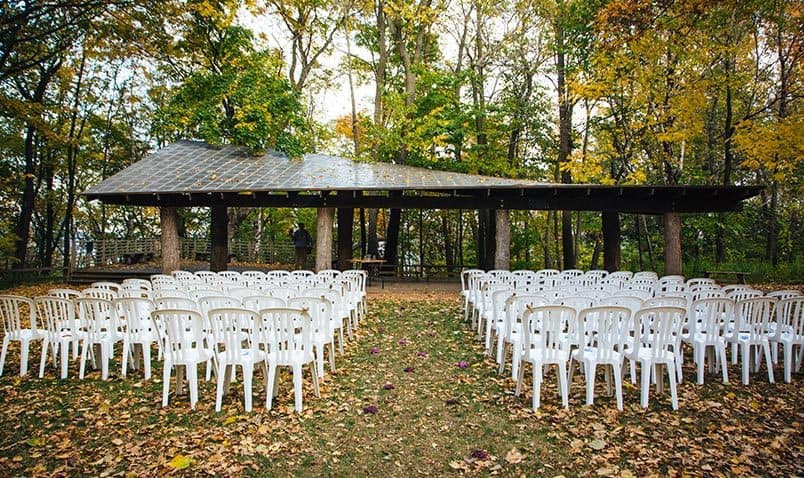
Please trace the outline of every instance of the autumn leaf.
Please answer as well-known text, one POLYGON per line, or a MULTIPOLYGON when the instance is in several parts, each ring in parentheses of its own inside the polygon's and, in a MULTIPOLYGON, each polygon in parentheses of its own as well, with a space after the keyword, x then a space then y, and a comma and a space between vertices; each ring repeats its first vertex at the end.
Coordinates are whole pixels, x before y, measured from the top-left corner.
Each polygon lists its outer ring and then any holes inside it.
POLYGON ((185 455, 179 454, 172 459, 168 462, 168 466, 176 470, 187 469, 191 464, 191 459, 185 455))

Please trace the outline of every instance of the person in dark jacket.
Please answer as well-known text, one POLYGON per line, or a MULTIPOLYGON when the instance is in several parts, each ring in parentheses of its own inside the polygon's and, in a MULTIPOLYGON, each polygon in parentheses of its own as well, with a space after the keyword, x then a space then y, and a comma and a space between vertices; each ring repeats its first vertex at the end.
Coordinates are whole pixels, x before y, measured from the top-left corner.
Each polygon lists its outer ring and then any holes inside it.
POLYGON ((307 256, 312 250, 313 241, 311 235, 305 228, 305 224, 300 222, 296 231, 292 229, 288 232, 295 249, 295 269, 299 270, 303 269, 306 262, 307 256))

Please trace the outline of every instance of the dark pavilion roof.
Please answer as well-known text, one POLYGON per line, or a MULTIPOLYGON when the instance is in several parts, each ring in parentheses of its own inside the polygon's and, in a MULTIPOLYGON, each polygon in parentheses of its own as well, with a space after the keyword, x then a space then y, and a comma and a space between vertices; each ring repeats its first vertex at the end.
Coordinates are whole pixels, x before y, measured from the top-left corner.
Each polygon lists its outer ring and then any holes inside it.
POLYGON ((341 157, 309 154, 295 161, 281 153, 270 151, 260 156, 248 155, 243 148, 232 146, 212 146, 202 142, 179 141, 157 151, 84 192, 88 199, 113 204, 185 206, 204 206, 223 204, 231 206, 362 207, 456 208, 466 209, 489 208, 531 209, 609 210, 644 213, 721 211, 737 209, 741 201, 759 193, 762 187, 670 186, 634 186, 566 185, 456 173, 384 163, 357 162, 341 157))

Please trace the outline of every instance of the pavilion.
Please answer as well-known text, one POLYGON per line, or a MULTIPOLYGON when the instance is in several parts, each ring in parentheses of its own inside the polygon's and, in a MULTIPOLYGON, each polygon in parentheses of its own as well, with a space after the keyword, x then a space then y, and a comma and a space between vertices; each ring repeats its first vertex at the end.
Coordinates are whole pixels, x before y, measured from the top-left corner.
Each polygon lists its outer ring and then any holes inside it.
POLYGON ((475 209, 489 211, 495 219, 495 238, 494 267, 507 269, 509 265, 510 230, 508 210, 571 210, 598 211, 602 213, 604 267, 610 271, 620 268, 620 213, 663 214, 665 247, 665 274, 681 274, 681 213, 723 212, 739 209, 742 201, 759 194, 763 186, 682 186, 559 184, 446 172, 393 164, 359 162, 340 157, 309 153, 300 159, 291 159, 279 152, 271 151, 256 157, 237 146, 216 146, 194 141, 177 141, 157 151, 84 192, 86 198, 111 204, 159 207, 162 231, 162 269, 167 273, 179 268, 179 244, 177 224, 177 207, 210 207, 212 211, 212 238, 211 271, 224 269, 228 260, 227 229, 227 207, 314 207, 318 209, 316 231, 316 270, 329 268, 332 261, 332 241, 335 210, 339 209, 338 222, 344 233, 339 235, 338 252, 351 258, 353 208, 475 209))

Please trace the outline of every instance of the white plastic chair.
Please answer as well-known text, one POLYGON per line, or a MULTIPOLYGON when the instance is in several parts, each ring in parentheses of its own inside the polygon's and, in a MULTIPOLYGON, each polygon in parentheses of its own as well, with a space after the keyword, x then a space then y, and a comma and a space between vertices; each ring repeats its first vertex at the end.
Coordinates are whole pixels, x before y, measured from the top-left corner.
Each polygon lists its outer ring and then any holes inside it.
POLYGON ((631 358, 632 368, 635 361, 640 363, 641 369, 641 406, 647 409, 652 375, 657 385, 657 390, 661 388, 662 380, 656 369, 656 365, 665 365, 668 374, 673 410, 678 410, 678 400, 676 386, 676 365, 677 339, 686 309, 675 307, 643 308, 636 313, 634 320, 639 332, 632 353, 625 352, 626 358, 631 358))
POLYGON ((553 364, 557 366, 558 370, 557 375, 562 405, 568 409, 568 400, 567 365, 570 355, 570 346, 564 338, 569 328, 569 321, 575 319, 575 310, 568 307, 562 306, 542 306, 526 309, 523 319, 523 349, 516 387, 516 395, 520 395, 524 374, 524 366, 526 362, 531 363, 533 375, 533 392, 532 405, 534 410, 539 409, 543 366, 553 364))
POLYGON ((789 289, 791 290, 783 290, 770 292, 765 296, 775 298, 779 300, 784 300, 784 299, 800 297, 803 296, 801 292, 797 290, 789 289))
POLYGON ((733 361, 737 358, 736 350, 739 346, 740 356, 742 363, 742 385, 749 385, 749 368, 751 364, 751 352, 754 351, 754 371, 758 370, 762 356, 764 354, 770 383, 774 383, 773 364, 770 351, 770 344, 767 331, 770 318, 777 300, 771 297, 756 297, 738 301, 735 306, 735 321, 734 328, 727 337, 727 341, 732 344, 733 361), (763 353, 760 353, 760 347, 763 353))
POLYGON ((804 297, 796 296, 781 300, 776 304, 775 325, 769 339, 774 357, 779 344, 782 345, 784 362, 784 379, 787 384, 791 381, 794 362, 794 347, 798 348, 797 360, 795 358, 796 373, 800 370, 804 348, 804 297))
POLYGON ((734 313, 734 303, 731 299, 723 298, 698 299, 692 303, 689 309, 689 320, 691 325, 690 338, 693 348, 694 361, 697 365, 697 378, 698 384, 704 384, 704 368, 707 350, 713 351, 710 357, 710 373, 714 367, 714 362, 719 361, 721 366, 723 384, 728 383, 728 375, 726 353, 726 328, 734 313))
POLYGON ((216 412, 221 411, 222 399, 225 392, 229 388, 230 378, 235 375, 237 366, 242 369, 244 397, 245 412, 252 412, 252 387, 253 371, 255 366, 262 368, 265 378, 265 389, 266 397, 270 392, 266 362, 266 352, 260 349, 255 329, 260 320, 259 316, 256 312, 239 308, 221 308, 208 311, 209 318, 215 337, 215 341, 218 345, 217 360, 216 412))
POLYGON ((61 366, 60 371, 60 378, 65 379, 68 375, 69 348, 72 344, 75 353, 85 333, 76 317, 76 310, 75 305, 71 300, 59 297, 49 296, 41 296, 34 299, 37 317, 42 320, 46 326, 47 333, 43 341, 39 377, 43 377, 49 349, 55 363, 60 359, 61 366))
POLYGON ((213 351, 206 341, 207 335, 205 328, 205 321, 200 312, 191 310, 164 309, 152 311, 152 317, 154 322, 163 324, 165 331, 163 338, 164 361, 163 368, 163 392, 162 407, 168 406, 171 373, 176 368, 176 389, 177 393, 183 389, 182 370, 186 379, 189 383, 191 408, 195 408, 198 398, 198 383, 197 372, 198 364, 209 362, 213 356, 213 351))
POLYGON ((31 342, 44 340, 47 333, 47 329, 39 329, 37 324, 34 304, 32 300, 24 297, 11 295, 0 295, 0 317, 3 327, 3 335, 2 352, 0 352, 0 377, 2 375, 9 345, 11 341, 20 342, 20 376, 27 376, 28 368, 29 347, 31 342), (28 307, 28 322, 27 327, 22 323, 23 307, 28 307))
POLYGON ((491 307, 485 308, 483 319, 485 323, 485 341, 486 355, 490 356, 492 351, 491 346, 495 338, 495 334, 497 334, 504 328, 505 318, 505 310, 506 302, 510 297, 514 295, 514 290, 507 287, 492 292, 491 297, 491 307))
POLYGON ((633 316, 639 309, 643 308, 643 304, 644 302, 642 298, 636 296, 622 295, 615 295, 600 299, 598 302, 598 306, 619 306, 629 308, 633 316))
POLYGON ((235 271, 228 270, 226 271, 221 271, 216 274, 223 279, 232 283, 233 284, 238 285, 242 284, 243 278, 242 273, 235 271))
POLYGON ((120 298, 112 302, 119 321, 125 323, 125 335, 123 339, 122 374, 122 378, 127 376, 129 357, 133 358, 135 369, 139 367, 139 357, 142 357, 144 377, 148 381, 151 377, 151 348, 153 343, 157 344, 158 350, 158 358, 161 359, 162 355, 160 336, 163 331, 158 330, 156 325, 151 318, 151 313, 154 309, 154 305, 150 300, 143 298, 120 298))
POLYGON ((118 292, 115 290, 107 288, 88 288, 82 290, 81 298, 89 298, 100 299, 108 301, 111 301, 118 298, 118 292))
MULTIPOLYGON (((303 403, 302 382, 303 366, 309 364, 312 375, 314 390, 316 397, 320 396, 317 371, 312 342, 312 323, 308 313, 299 309, 285 308, 261 310, 263 340, 267 340, 269 375, 269 386, 276 388, 275 382, 276 367, 286 366, 291 368, 293 376, 295 410, 301 414, 303 403)), ((267 400, 267 409, 271 410, 273 393, 269 393, 267 400)))
POLYGON ((570 354, 569 383, 572 383, 573 370, 575 361, 583 364, 583 369, 586 385, 586 405, 592 405, 594 400, 594 390, 597 366, 601 365, 611 367, 611 373, 606 368, 607 389, 611 394, 611 378, 613 374, 615 385, 615 391, 618 410, 623 411, 622 384, 622 369, 625 332, 629 326, 631 314, 631 310, 625 307, 615 306, 603 306, 585 309, 580 312, 577 319, 580 341, 579 347, 570 354))
POLYGON ((62 298, 72 300, 83 296, 82 292, 77 290, 60 288, 58 289, 51 289, 47 291, 47 295, 50 296, 62 298))
POLYGON ((180 285, 178 281, 172 276, 163 274, 155 274, 150 276, 150 280, 153 292, 161 289, 179 289, 180 285))
POLYGON ((155 309, 180 309, 200 311, 197 301, 186 297, 172 296, 165 296, 163 297, 155 298, 154 301, 155 309))
POLYGON ((85 297, 76 300, 78 305, 80 318, 88 327, 87 334, 83 337, 79 373, 79 378, 84 379, 86 362, 90 358, 95 369, 97 358, 91 351, 97 345, 100 350, 100 356, 102 375, 102 380, 108 380, 109 362, 114 354, 114 348, 117 343, 123 341, 125 333, 117 319, 117 315, 113 310, 112 302, 108 300, 85 297))
POLYGON ((519 367, 521 361, 522 347, 523 317, 525 312, 528 307, 533 308, 541 306, 549 305, 548 300, 540 295, 528 294, 522 295, 514 295, 508 298, 505 305, 504 320, 497 334, 497 345, 496 358, 499 365, 498 373, 502 375, 506 362, 507 355, 506 348, 506 344, 510 344, 512 351, 512 378, 517 379, 519 367))
POLYGON ((328 299, 314 296, 305 296, 290 299, 287 304, 287 308, 298 308, 307 311, 310 316, 313 328, 312 341, 316 356, 317 370, 319 378, 324 377, 324 360, 325 350, 329 344, 329 362, 331 371, 335 371, 335 363, 334 336, 331 326, 332 305, 328 299))

